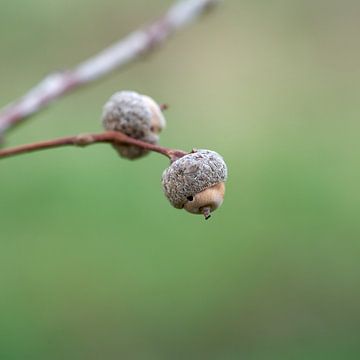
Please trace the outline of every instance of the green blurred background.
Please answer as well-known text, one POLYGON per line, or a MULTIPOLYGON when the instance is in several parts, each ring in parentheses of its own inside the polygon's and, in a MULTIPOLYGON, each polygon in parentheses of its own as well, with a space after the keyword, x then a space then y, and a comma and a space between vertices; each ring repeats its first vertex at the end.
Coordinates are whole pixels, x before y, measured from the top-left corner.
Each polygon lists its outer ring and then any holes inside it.
MULTIPOLYGON (((360 94, 359 1, 305 0, 300 1, 226 0, 218 10, 177 35, 160 50, 101 81, 60 100, 7 135, 8 146, 61 136, 100 130, 100 113, 105 100, 118 89, 134 89, 171 106, 167 113, 168 127, 162 136, 162 145, 189 150, 193 147, 214 149, 223 155, 230 169, 225 204, 209 221, 172 208, 161 192, 160 176, 168 161, 156 153, 136 163, 120 159, 109 145, 97 145, 84 150, 64 148, 3 160, 0 169, 0 360, 30 359, 211 359, 222 360, 245 359, 360 359, 359 166, 359 106, 360 94)), ((61 1, 39 0, 0 0, 0 101, 2 106, 19 96, 49 72, 73 66, 162 12, 171 4, 171 0, 93 0, 61 1)))

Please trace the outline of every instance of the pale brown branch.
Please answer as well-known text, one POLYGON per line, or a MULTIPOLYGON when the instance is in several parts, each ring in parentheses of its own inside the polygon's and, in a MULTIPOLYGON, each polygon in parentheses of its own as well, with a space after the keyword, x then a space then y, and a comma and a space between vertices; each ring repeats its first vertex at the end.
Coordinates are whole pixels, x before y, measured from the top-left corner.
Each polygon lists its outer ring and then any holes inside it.
POLYGON ((154 50, 160 44, 176 31, 184 27, 218 2, 218 0, 183 0, 177 2, 158 20, 149 26, 139 30, 135 31, 123 39, 96 55, 81 63, 73 69, 51 74, 44 79, 21 98, 8 105, 0 111, 0 137, 8 130, 23 121, 30 116, 39 111, 56 99, 82 86, 90 83, 129 63, 154 50))
POLYGON ((186 151, 171 149, 141 141, 127 136, 120 132, 109 131, 109 132, 94 134, 83 134, 44 141, 9 148, 0 150, 0 159, 13 156, 32 152, 42 150, 66 146, 78 146, 83 147, 98 143, 105 143, 134 145, 147 150, 157 152, 164 155, 169 158, 172 162, 187 154, 186 151))

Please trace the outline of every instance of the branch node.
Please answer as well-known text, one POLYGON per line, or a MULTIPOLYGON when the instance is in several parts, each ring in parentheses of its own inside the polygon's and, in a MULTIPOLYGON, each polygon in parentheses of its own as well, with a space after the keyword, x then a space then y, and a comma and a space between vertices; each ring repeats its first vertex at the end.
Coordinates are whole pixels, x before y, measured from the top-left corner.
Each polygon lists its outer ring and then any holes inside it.
POLYGON ((84 147, 91 144, 95 142, 95 138, 90 134, 78 134, 74 139, 74 144, 75 146, 84 147))

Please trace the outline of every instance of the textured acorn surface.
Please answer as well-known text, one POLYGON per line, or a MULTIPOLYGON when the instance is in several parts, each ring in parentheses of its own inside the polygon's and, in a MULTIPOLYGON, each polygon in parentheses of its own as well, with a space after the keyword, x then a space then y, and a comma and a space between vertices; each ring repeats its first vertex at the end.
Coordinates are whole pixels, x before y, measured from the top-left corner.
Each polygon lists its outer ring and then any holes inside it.
POLYGON ((216 152, 208 150, 197 150, 196 152, 186 155, 172 163, 163 173, 162 180, 163 189, 166 196, 175 208, 183 208, 184 204, 188 201, 187 197, 193 196, 218 183, 226 181, 227 175, 227 167, 222 157, 216 152))
MULTIPOLYGON (((143 96, 135 92, 129 91, 122 91, 114 94, 104 106, 102 118, 104 128, 109 131, 120 131, 133 138, 138 139, 153 144, 158 144, 159 137, 156 133, 152 132, 152 113, 151 109, 143 96)), ((140 157, 148 153, 148 151, 132 145, 114 145, 121 156, 132 159, 140 157)))

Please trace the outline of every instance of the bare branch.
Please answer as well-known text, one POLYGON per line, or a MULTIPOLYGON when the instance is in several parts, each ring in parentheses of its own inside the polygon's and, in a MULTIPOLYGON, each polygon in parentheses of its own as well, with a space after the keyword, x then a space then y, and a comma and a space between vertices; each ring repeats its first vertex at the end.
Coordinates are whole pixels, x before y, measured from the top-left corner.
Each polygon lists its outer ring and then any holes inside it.
POLYGON ((83 147, 98 143, 105 143, 134 145, 147 150, 157 152, 168 157, 172 162, 187 154, 187 153, 181 150, 170 149, 138 140, 127 136, 120 132, 109 131, 107 132, 96 134, 82 134, 74 136, 70 136, 56 139, 38 142, 0 150, 0 160, 4 158, 27 153, 42 150, 66 146, 76 146, 83 147))
POLYGON ((44 79, 21 98, 10 104, 2 110, 0 110, 0 136, 6 131, 45 107, 54 100, 82 86, 100 78, 150 52, 177 30, 185 26, 218 2, 218 0, 182 0, 175 3, 167 12, 164 16, 149 26, 139 30, 135 31, 123 39, 96 55, 81 63, 73 69, 51 74, 44 79))

